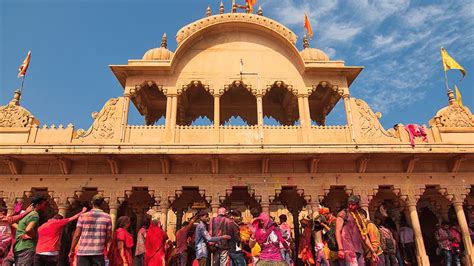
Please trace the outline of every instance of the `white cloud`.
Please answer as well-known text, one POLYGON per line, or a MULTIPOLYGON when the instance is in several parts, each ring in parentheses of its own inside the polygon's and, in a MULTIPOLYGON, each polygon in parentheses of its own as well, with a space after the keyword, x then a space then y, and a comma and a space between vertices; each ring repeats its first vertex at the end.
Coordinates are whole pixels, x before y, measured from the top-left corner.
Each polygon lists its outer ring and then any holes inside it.
POLYGON ((325 49, 324 50, 329 57, 329 58, 334 59, 334 58, 336 55, 336 50, 334 48, 330 47, 329 47, 325 49))
POLYGON ((363 28, 359 26, 352 26, 351 24, 347 23, 346 24, 342 23, 338 23, 334 22, 335 23, 330 24, 323 33, 322 38, 326 41, 341 41, 339 42, 345 41, 343 42, 349 41, 352 39, 361 32, 363 28))

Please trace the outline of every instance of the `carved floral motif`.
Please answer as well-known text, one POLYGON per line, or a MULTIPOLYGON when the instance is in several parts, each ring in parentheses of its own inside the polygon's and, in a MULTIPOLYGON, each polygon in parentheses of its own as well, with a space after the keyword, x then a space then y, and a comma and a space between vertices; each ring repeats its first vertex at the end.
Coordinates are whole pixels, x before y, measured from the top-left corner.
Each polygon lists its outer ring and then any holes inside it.
POLYGON ((474 118, 470 110, 466 107, 462 107, 457 104, 458 103, 454 103, 440 110, 436 115, 433 120, 435 125, 441 127, 474 127, 474 118))
POLYGON ((96 139, 112 139, 114 136, 114 128, 117 119, 115 115, 116 110, 116 106, 120 98, 113 98, 108 100, 102 109, 99 113, 95 112, 91 114, 94 119, 94 122, 87 132, 80 128, 77 132, 77 138, 81 138, 85 137, 90 136, 96 139))
POLYGON ((26 127, 33 124, 38 124, 34 117, 31 114, 31 113, 24 108, 18 105, 12 104, 5 105, 0 107, 0 127, 26 127))
POLYGON ((385 130, 382 126, 379 121, 380 113, 375 114, 366 102, 360 99, 354 99, 355 107, 356 105, 357 111, 355 109, 354 112, 360 128, 360 132, 362 137, 367 140, 374 140, 379 139, 385 137, 390 137, 394 138, 396 137, 385 130))

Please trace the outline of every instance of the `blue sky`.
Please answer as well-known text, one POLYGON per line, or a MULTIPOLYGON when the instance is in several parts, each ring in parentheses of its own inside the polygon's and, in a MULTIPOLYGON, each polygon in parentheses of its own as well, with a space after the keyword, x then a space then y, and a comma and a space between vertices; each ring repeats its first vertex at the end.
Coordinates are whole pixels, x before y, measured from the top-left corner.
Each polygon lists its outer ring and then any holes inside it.
MULTIPOLYGON (((67 0, 0 0, 0 104, 5 104, 10 100, 14 89, 18 87, 17 70, 28 50, 32 50, 32 59, 21 104, 28 109, 44 124, 73 124, 78 128, 88 128, 92 122, 90 112, 99 111, 108 98, 120 96, 122 90, 109 68, 108 64, 126 64, 128 59, 139 59, 148 49, 159 46, 163 31, 169 35, 169 49, 174 50, 176 46, 175 33, 183 26, 204 16, 208 4, 216 14, 220 1, 202 0, 67 0)), ((277 20, 289 27, 299 36, 298 45, 300 50, 303 33, 303 13, 308 12, 315 34, 312 44, 323 50, 333 59, 342 59, 349 65, 366 66, 364 70, 351 88, 351 94, 367 101, 375 112, 380 111, 383 115, 381 121, 386 129, 396 123, 413 123, 426 124, 440 108, 446 105, 447 99, 439 50, 442 45, 469 73, 461 83, 459 71, 451 71, 448 76, 451 81, 456 81, 462 93, 464 104, 474 109, 474 1, 346 0, 258 0, 266 16, 277 20)), ((329 119, 330 123, 340 124, 344 121, 342 113, 336 111, 329 119)), ((144 124, 136 111, 132 111, 130 124, 144 124)), ((225 0, 226 10, 230 9, 230 0, 225 0)))

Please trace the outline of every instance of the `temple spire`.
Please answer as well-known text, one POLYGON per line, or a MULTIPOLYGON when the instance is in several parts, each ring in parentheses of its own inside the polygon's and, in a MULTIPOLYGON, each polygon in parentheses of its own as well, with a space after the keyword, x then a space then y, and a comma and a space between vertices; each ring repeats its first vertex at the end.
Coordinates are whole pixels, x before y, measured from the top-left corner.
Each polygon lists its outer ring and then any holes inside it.
POLYGON ((262 16, 263 15, 263 11, 261 6, 259 6, 257 13, 258 15, 262 16))
POLYGON ((167 48, 167 37, 165 32, 162 37, 161 46, 162 47, 167 48))
POLYGON ((221 0, 219 10, 219 14, 223 14, 224 12, 224 5, 222 1, 221 0))
POLYGON ((307 35, 304 35, 303 40, 303 48, 305 49, 310 47, 308 40, 306 36, 307 35))
POLYGON ((208 5, 206 12, 206 16, 208 17, 212 15, 210 6, 208 5))

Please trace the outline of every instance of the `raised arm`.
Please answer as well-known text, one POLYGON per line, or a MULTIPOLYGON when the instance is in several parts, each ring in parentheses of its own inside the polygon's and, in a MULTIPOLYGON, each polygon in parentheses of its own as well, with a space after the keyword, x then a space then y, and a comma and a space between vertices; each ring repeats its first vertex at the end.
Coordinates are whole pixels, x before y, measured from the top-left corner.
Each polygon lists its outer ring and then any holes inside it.
POLYGON ((17 215, 8 216, 4 217, 0 220, 1 222, 5 222, 9 224, 13 224, 16 223, 22 219, 33 210, 33 205, 29 205, 26 210, 22 213, 17 215))
POLYGON ((68 222, 68 223, 78 219, 80 215, 86 212, 87 210, 86 206, 85 208, 84 206, 81 211, 82 212, 80 212, 75 215, 71 217, 67 218, 68 222))

